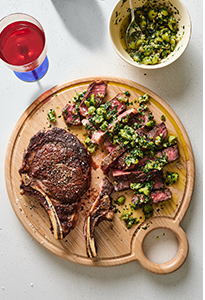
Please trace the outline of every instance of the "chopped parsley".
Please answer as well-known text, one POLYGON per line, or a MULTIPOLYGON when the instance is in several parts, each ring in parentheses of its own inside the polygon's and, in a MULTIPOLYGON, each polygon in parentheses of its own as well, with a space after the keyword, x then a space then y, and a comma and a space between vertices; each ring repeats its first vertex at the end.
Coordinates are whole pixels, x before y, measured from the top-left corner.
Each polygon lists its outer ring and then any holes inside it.
POLYGON ((47 118, 49 121, 54 123, 55 121, 56 123, 56 114, 54 109, 50 109, 48 113, 47 114, 47 118))
POLYGON ((134 225, 139 223, 139 219, 138 221, 137 218, 133 217, 133 212, 132 212, 128 210, 123 210, 120 216, 120 218, 123 222, 124 221, 125 224, 128 229, 132 227, 134 225))

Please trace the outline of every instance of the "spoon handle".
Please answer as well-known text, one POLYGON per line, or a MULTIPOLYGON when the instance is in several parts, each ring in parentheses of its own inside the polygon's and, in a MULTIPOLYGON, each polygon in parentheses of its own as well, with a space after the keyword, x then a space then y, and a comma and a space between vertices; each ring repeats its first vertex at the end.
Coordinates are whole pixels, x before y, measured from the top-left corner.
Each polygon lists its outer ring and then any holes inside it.
POLYGON ((133 21, 134 19, 134 5, 133 0, 129 0, 129 4, 131 11, 131 15, 133 21))

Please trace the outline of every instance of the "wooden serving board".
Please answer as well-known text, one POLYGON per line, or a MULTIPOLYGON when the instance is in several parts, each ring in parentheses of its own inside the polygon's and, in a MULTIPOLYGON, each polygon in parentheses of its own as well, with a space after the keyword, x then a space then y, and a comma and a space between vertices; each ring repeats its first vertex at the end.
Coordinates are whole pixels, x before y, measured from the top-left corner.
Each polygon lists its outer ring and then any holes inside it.
MULTIPOLYGON (((102 78, 98 77, 81 78, 60 84, 45 92, 28 107, 19 120, 14 129, 8 145, 5 164, 5 175, 8 194, 13 208, 17 216, 25 228, 39 244, 56 255, 70 261, 84 265, 95 266, 114 266, 136 260, 149 271, 162 274, 173 272, 183 264, 188 254, 188 241, 186 235, 179 225, 189 207, 194 185, 194 160, 190 142, 184 127, 177 116, 165 101, 148 89, 134 82, 125 79, 107 76, 102 78), (82 207, 76 227, 64 240, 55 240, 50 230, 50 223, 46 212, 36 200, 31 197, 20 194, 20 177, 18 171, 22 163, 24 149, 28 147, 29 139, 41 129, 49 130, 48 125, 47 114, 50 108, 54 108, 57 115, 61 115, 61 111, 72 98, 76 91, 81 92, 86 89, 91 82, 98 79, 104 79, 108 84, 108 89, 105 101, 110 99, 120 92, 127 91, 131 92, 130 102, 147 92, 151 101, 149 107, 152 112, 157 123, 161 123, 161 115, 165 116, 169 134, 177 135, 180 154, 180 159, 166 166, 165 170, 179 172, 179 180, 170 188, 172 192, 172 199, 159 204, 154 205, 154 214, 152 218, 144 221, 144 215, 140 209, 133 213, 141 222, 128 230, 123 222, 119 219, 120 213, 116 213, 112 222, 104 221, 95 229, 95 235, 98 251, 98 258, 93 260, 87 257, 83 232, 83 226, 86 215, 98 193, 100 181, 103 175, 99 167, 101 159, 106 155, 102 145, 93 156, 92 179, 91 188, 82 200, 82 207), (178 250, 174 258, 167 262, 160 264, 152 262, 146 257, 143 251, 143 242, 147 234, 157 228, 165 228, 173 231, 178 240, 178 250)), ((129 206, 133 193, 126 191, 111 194, 114 200, 123 194, 126 198, 125 206, 119 207, 120 211, 129 206)), ((85 138, 84 131, 81 126, 74 127, 70 129, 82 142, 85 138)), ((66 129, 66 125, 62 117, 57 119, 55 126, 66 129)))

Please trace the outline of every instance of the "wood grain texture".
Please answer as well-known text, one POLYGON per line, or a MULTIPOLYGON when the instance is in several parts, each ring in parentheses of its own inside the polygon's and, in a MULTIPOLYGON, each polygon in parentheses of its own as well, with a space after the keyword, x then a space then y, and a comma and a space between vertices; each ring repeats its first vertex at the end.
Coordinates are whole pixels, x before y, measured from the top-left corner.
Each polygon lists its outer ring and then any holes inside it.
MULTIPOLYGON (((5 159, 5 177, 8 194, 13 208, 20 221, 32 237, 41 245, 56 255, 72 262, 92 266, 114 266, 136 260, 148 270, 155 273, 164 274, 177 270, 184 262, 188 253, 188 241, 186 235, 179 225, 188 208, 193 193, 195 172, 194 159, 190 142, 186 132, 178 117, 167 103, 150 90, 134 82, 121 78, 105 76, 103 77, 93 77, 81 78, 60 84, 47 91, 34 101, 23 114, 16 125, 10 138, 5 159), (75 91, 80 92, 86 89, 89 83, 98 79, 102 79, 108 82, 108 91, 105 100, 109 100, 118 93, 127 90, 131 93, 130 99, 133 100, 145 93, 149 94, 151 101, 149 106, 154 115, 156 122, 160 123, 162 113, 166 118, 166 123, 169 134, 177 134, 180 155, 180 159, 166 166, 164 170, 179 172, 179 180, 170 188, 173 194, 172 199, 161 204, 154 205, 154 217, 146 221, 143 220, 143 214, 140 209, 133 213, 141 222, 128 230, 124 224, 119 218, 119 213, 115 214, 114 221, 110 222, 103 221, 95 230, 95 234, 98 251, 98 256, 96 260, 89 259, 86 255, 85 242, 83 234, 83 226, 85 217, 98 193, 99 184, 103 175, 99 167, 101 159, 106 155, 106 151, 102 152, 103 146, 93 155, 93 160, 97 166, 96 170, 92 168, 92 178, 91 187, 82 200, 82 207, 76 227, 64 240, 55 240, 50 231, 50 223, 46 212, 36 200, 31 197, 20 194, 20 178, 18 171, 22 163, 24 149, 27 148, 30 138, 38 131, 42 129, 49 130, 48 126, 47 113, 53 107, 59 116, 63 108, 73 98, 75 91), (178 251, 173 259, 163 264, 156 264, 148 260, 143 252, 143 242, 147 234, 157 228, 167 228, 174 232, 178 240, 178 251), (146 226, 147 230, 142 229, 146 226)), ((126 195, 126 206, 130 203, 132 195, 131 191, 112 193, 114 201, 121 195, 126 195)), ((71 128, 71 132, 77 135, 80 140, 84 140, 84 130, 80 127, 71 128)), ((62 117, 57 119, 55 126, 67 129, 62 117)))

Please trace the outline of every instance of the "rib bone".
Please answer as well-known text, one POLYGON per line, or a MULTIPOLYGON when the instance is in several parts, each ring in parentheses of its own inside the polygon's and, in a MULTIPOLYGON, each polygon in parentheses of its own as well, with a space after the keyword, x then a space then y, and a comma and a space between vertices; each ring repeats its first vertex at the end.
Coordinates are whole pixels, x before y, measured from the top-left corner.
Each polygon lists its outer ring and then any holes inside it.
POLYGON ((93 258, 97 257, 97 252, 94 233, 95 227, 96 226, 102 221, 106 219, 106 220, 110 221, 112 220, 114 216, 113 209, 111 204, 111 200, 109 196, 111 193, 113 189, 113 185, 109 182, 107 178, 105 177, 102 181, 100 188, 100 191, 98 196, 94 202, 86 218, 84 225, 84 233, 86 244, 86 248, 88 257, 93 258))
POLYGON ((48 213, 49 217, 53 227, 54 233, 55 240, 56 239, 63 239, 63 231, 61 226, 60 221, 58 217, 55 209, 50 199, 44 192, 44 191, 37 186, 31 183, 31 187, 43 195, 43 196, 47 202, 48 208, 49 206, 48 213))

